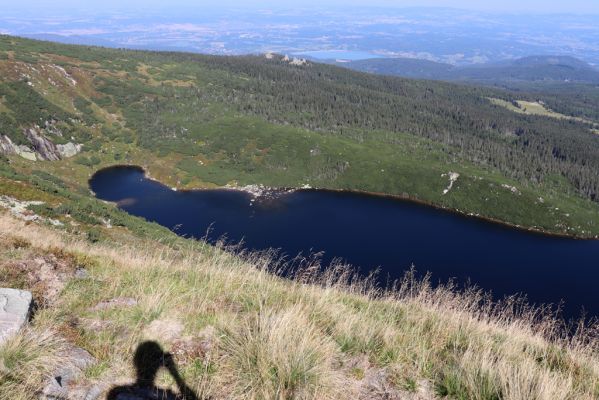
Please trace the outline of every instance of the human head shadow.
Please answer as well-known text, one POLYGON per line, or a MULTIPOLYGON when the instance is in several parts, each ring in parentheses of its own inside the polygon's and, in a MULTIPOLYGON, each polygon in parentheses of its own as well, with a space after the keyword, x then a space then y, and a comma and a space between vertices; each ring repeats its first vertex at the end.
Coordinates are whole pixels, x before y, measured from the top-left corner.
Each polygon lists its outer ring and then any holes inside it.
POLYGON ((135 384, 116 387, 110 390, 107 396, 106 400, 123 400, 127 399, 152 400, 200 400, 195 393, 184 381, 177 370, 175 362, 171 354, 164 351, 158 343, 153 341, 147 341, 140 344, 137 348, 134 357, 134 363, 137 377, 135 384), (165 368, 174 379, 179 390, 178 394, 168 389, 163 389, 159 388, 154 384, 158 373, 161 368, 165 368))

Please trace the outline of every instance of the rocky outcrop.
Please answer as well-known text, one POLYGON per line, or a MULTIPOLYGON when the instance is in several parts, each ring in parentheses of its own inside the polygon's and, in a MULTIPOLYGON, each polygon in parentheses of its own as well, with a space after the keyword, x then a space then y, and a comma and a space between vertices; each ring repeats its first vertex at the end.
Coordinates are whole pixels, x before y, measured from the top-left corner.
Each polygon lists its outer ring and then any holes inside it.
MULTIPOLYGON (((25 137, 31 143, 31 147, 23 145, 16 145, 7 135, 0 135, 0 154, 7 155, 15 154, 32 161, 40 160, 55 161, 66 158, 72 157, 82 151, 82 145, 70 142, 65 144, 59 144, 57 145, 45 136, 43 134, 39 127, 35 126, 24 130, 25 137)), ((62 136, 61 132, 54 128, 54 125, 50 123, 47 126, 46 130, 56 136, 62 136)))
POLYGON ((42 392, 41 398, 48 400, 65 400, 94 398, 89 396, 90 388, 77 386, 77 381, 83 374, 86 369, 96 363, 96 359, 88 352, 80 347, 70 346, 62 355, 68 361, 61 367, 53 372, 42 392))
POLYGON ((4 288, 0 288, 0 345, 19 331, 28 320, 29 318, 32 305, 32 296, 31 292, 16 289, 4 288))
POLYGON ((0 154, 7 155, 17 154, 22 157, 31 161, 37 161, 36 153, 28 147, 23 145, 17 145, 13 143, 9 137, 5 135, 0 135, 0 154))
POLYGON ((64 225, 60 221, 49 218, 45 218, 38 215, 29 209, 29 206, 45 204, 44 202, 36 201, 21 201, 9 196, 0 195, 0 207, 8 209, 13 216, 28 222, 41 221, 45 221, 55 226, 60 226, 64 225))
POLYGON ((25 136, 31 143, 35 152, 39 155, 42 160, 56 161, 61 159, 60 154, 56 145, 51 141, 38 132, 35 128, 25 129, 25 136))
POLYGON ((287 63, 291 65, 300 66, 304 66, 309 65, 309 63, 307 59, 294 57, 292 58, 287 55, 285 55, 279 60, 286 63, 287 63))
POLYGON ((450 192, 456 182, 460 176, 460 174, 455 172, 450 172, 447 174, 440 175, 443 177, 449 176, 449 184, 447 188, 443 190, 443 195, 445 195, 450 192))
POLYGON ((298 58, 294 57, 289 63, 290 65, 301 66, 308 65, 308 61, 307 60, 302 58, 298 58))
POLYGON ((61 158, 69 158, 74 156, 81 152, 82 148, 82 146, 83 145, 70 142, 68 143, 63 145, 61 144, 57 145, 57 150, 61 158))

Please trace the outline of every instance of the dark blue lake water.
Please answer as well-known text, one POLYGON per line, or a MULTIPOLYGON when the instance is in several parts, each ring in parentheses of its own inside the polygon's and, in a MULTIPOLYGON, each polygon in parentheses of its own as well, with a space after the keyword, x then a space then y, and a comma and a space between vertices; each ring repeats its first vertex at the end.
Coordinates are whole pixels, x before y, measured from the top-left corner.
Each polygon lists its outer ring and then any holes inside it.
POLYGON ((496 298, 518 293, 525 294, 533 304, 564 302, 565 317, 579 317, 583 308, 591 316, 599 316, 599 241, 586 241, 544 236, 530 233, 404 201, 368 195, 311 190, 302 190, 280 195, 274 199, 252 202, 252 196, 245 192, 230 190, 175 191, 157 182, 146 179, 142 170, 134 167, 115 167, 99 171, 90 180, 90 187, 100 199, 116 202, 128 199, 119 206, 131 214, 156 222, 185 236, 202 237, 209 231, 208 239, 216 240, 225 235, 230 242, 244 241, 244 248, 256 249, 276 248, 291 256, 322 251, 325 265, 335 258, 340 258, 357 267, 364 273, 380 267, 382 278, 400 278, 413 264, 419 272, 431 271, 434 282, 455 278, 458 283, 470 282, 493 293, 496 298))

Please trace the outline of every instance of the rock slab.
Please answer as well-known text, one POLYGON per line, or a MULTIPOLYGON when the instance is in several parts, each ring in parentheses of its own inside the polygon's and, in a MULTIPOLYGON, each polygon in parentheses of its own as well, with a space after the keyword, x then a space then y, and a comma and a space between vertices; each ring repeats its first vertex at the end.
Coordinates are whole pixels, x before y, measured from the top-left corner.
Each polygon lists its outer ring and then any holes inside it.
POLYGON ((101 392, 93 391, 89 388, 79 387, 76 384, 78 379, 82 377, 86 369, 96 363, 96 359, 88 352, 84 349, 73 346, 69 346, 62 354, 66 361, 62 366, 55 370, 42 391, 40 399, 49 400, 70 400, 97 399, 101 392))
POLYGON ((0 345, 2 344, 12 336, 18 332, 29 319, 32 303, 32 296, 31 292, 16 289, 4 288, 0 288, 0 345))

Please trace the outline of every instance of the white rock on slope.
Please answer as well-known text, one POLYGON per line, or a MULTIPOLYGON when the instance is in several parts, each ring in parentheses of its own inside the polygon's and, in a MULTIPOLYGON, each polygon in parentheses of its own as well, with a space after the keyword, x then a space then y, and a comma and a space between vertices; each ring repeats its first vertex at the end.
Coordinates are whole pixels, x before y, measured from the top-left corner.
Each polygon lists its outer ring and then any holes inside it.
POLYGON ((4 288, 0 288, 0 344, 2 344, 21 329, 28 320, 32 303, 32 295, 30 292, 16 289, 4 288))
POLYGON ((12 154, 16 154, 22 157, 31 161, 37 161, 36 153, 32 150, 26 146, 22 145, 18 145, 14 144, 8 136, 4 135, 0 135, 0 154, 8 155, 12 154))

